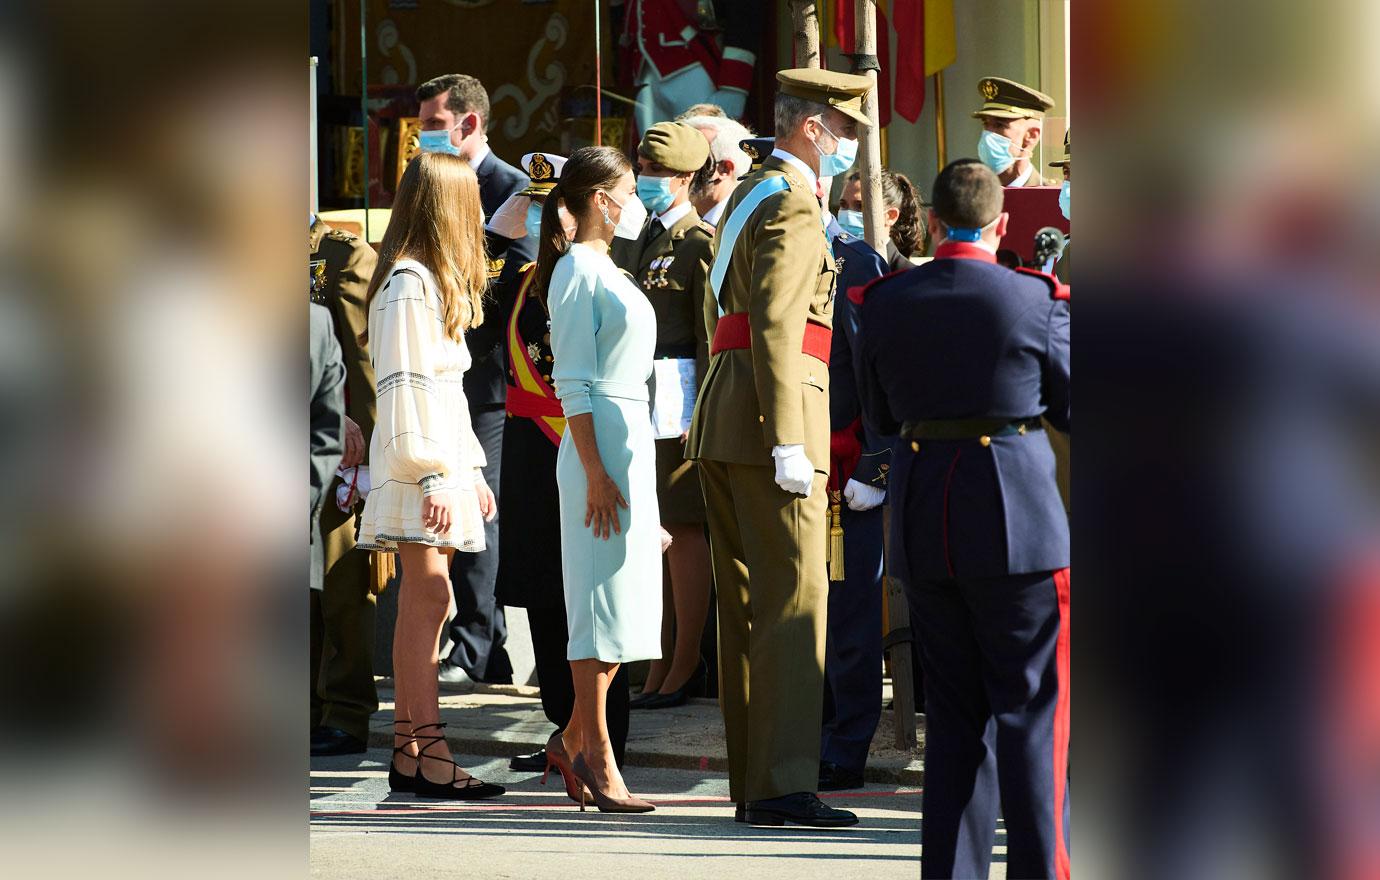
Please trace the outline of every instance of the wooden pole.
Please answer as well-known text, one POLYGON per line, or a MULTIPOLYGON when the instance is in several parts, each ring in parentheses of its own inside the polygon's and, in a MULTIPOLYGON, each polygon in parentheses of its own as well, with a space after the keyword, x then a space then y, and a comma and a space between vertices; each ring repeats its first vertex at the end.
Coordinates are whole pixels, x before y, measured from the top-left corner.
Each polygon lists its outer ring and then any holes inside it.
POLYGON ((934 73, 935 95, 935 120, 936 142, 936 154, 939 166, 936 173, 944 168, 947 164, 946 125, 945 120, 945 103, 943 77, 943 70, 934 73))
MULTIPOLYGON (((908 604, 901 584, 887 575, 884 580, 887 614, 887 639, 897 637, 889 649, 893 686, 893 700, 896 747, 908 750, 913 749, 917 741, 913 668, 911 658, 912 642, 903 636, 910 628, 908 604)), ((884 207, 881 189, 881 149, 882 132, 879 126, 873 125, 860 128, 859 172, 861 180, 865 239, 879 253, 885 255, 887 236, 884 223, 884 207)), ((855 0, 856 54, 866 57, 875 57, 877 44, 876 15, 876 0, 855 0)), ((865 73, 873 83, 864 100, 864 113, 874 122, 879 119, 879 108, 876 69, 869 69, 865 73)), ((884 548, 889 558, 889 543, 885 536, 889 532, 890 510, 884 509, 884 548)))
POLYGON ((596 76, 595 93, 596 113, 594 137, 594 146, 602 146, 602 101, 603 95, 601 73, 601 40, 602 24, 600 18, 601 13, 599 0, 595 0, 594 7, 595 41, 595 66, 596 76))
POLYGON ((791 7, 793 16, 795 61, 794 66, 800 68, 821 68, 820 43, 820 30, 815 0, 792 0, 791 7))

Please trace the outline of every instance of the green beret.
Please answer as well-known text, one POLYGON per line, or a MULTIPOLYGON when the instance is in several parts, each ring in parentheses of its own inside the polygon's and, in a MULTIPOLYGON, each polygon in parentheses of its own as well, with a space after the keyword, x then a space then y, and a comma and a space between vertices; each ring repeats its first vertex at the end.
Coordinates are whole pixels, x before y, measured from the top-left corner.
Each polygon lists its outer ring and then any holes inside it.
POLYGON ((699 170, 709 158, 709 140, 697 129, 679 122, 660 122, 648 128, 644 134, 638 149, 640 155, 674 172, 691 172, 699 170))

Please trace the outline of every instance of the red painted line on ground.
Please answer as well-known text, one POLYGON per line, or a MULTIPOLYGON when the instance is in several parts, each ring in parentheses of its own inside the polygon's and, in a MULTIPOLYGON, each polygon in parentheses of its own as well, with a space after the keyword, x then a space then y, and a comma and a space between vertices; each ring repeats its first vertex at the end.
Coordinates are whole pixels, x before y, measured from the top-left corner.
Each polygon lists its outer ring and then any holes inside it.
MULTIPOLYGON (((362 810, 310 810, 310 816, 317 817, 368 815, 412 815, 434 813, 455 813, 554 810, 566 812, 580 812, 576 804, 522 804, 496 801, 472 806, 402 807, 395 808, 387 804, 380 804, 377 808, 362 810)), ((885 797, 913 796, 921 794, 922 789, 856 793, 843 792, 820 794, 821 799, 863 799, 885 797)), ((728 806, 734 804, 729 798, 704 798, 694 799, 650 800, 655 806, 666 806, 719 805, 728 806)))

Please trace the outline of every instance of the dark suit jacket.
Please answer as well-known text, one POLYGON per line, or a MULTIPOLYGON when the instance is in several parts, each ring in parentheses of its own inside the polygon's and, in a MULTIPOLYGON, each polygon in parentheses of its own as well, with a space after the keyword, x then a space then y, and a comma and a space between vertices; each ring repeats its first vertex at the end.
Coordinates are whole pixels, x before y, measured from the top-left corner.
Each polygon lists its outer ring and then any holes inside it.
POLYGON ((345 369, 329 312, 322 306, 312 303, 309 307, 310 395, 310 463, 309 484, 310 528, 310 587, 321 590, 324 573, 324 554, 319 515, 344 449, 344 401, 345 369))
MULTIPOLYGON (((515 269, 535 259, 536 242, 527 237, 511 240, 489 233, 486 237, 486 247, 490 263, 490 285, 484 302, 485 318, 483 323, 466 334, 466 340, 474 364, 464 375, 464 391, 471 408, 502 405, 506 398, 505 368, 502 350, 502 306, 498 301, 494 283, 508 263, 516 263, 515 269)), ((476 169, 482 206, 487 221, 508 198, 527 186, 530 177, 490 152, 476 169)))
MULTIPOLYGON (((1002 267, 983 251, 981 258, 942 258, 872 284, 862 292, 860 389, 865 420, 882 433, 896 433, 905 421, 977 419, 1019 420, 1044 416, 1056 429, 1069 431, 1070 417, 1069 301, 1054 298, 1051 286, 1043 280, 1002 267)), ((889 479, 893 513, 893 560, 914 580, 970 579, 1055 570, 1069 565, 1069 526, 1056 484, 1054 452, 1043 429, 993 438, 984 446, 978 439, 899 441, 889 479)))
MULTIPOLYGON (((841 232, 833 239, 832 246, 838 273, 837 291, 835 299, 829 370, 830 382, 830 415, 831 431, 841 431, 854 423, 861 415, 854 365, 854 349, 857 344, 860 308, 848 299, 847 291, 867 284, 887 274, 889 268, 880 255, 864 241, 846 232, 841 232)), ((885 488, 893 439, 864 428, 861 440, 862 454, 856 469, 851 473, 842 475, 843 482, 850 478, 878 488, 885 488)))

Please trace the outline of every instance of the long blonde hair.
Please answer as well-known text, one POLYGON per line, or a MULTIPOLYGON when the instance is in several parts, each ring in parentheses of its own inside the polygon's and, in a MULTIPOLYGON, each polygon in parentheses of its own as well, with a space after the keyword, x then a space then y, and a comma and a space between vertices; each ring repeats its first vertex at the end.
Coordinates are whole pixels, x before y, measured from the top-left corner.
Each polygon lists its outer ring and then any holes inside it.
POLYGON ((482 298, 488 281, 480 197, 476 175, 465 160, 449 154, 427 152, 414 158, 403 173, 393 205, 391 218, 380 245, 377 267, 368 287, 367 300, 370 304, 399 259, 414 259, 429 269, 439 287, 445 332, 453 341, 462 342, 462 333, 483 322, 482 298))

